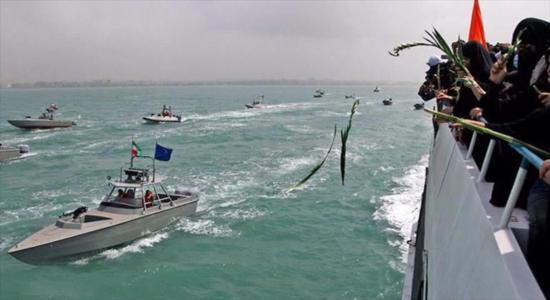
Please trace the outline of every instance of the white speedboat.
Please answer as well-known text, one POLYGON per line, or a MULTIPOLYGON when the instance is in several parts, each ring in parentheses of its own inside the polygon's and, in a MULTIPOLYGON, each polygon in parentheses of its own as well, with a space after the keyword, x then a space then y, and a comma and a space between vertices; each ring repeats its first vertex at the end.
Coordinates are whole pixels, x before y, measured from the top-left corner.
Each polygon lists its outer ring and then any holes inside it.
POLYGON ((51 104, 47 109, 46 107, 46 112, 42 113, 39 117, 34 118, 30 116, 26 116, 24 119, 8 120, 9 123, 16 127, 24 129, 42 129, 63 128, 70 127, 77 124, 75 122, 66 120, 58 120, 54 119, 54 113, 58 108, 56 104, 51 104))
POLYGON ((23 155, 29 152, 30 149, 28 145, 19 145, 15 147, 4 146, 0 144, 0 161, 2 161, 14 159, 19 158, 23 155))
POLYGON ((182 122, 181 116, 177 116, 173 115, 169 116, 163 116, 160 114, 152 114, 150 115, 142 118, 149 123, 177 123, 182 122))
POLYGON ((70 213, 61 215, 55 223, 42 229, 21 241, 11 248, 8 253, 20 261, 31 264, 44 264, 94 251, 117 246, 150 234, 163 228, 183 216, 190 215, 196 211, 198 199, 198 192, 188 189, 177 189, 170 194, 155 175, 154 162, 152 175, 148 168, 133 168, 133 157, 129 168, 121 169, 120 176, 117 180, 112 180, 108 177, 111 188, 97 208, 89 210, 85 207, 80 207, 70 213))
POLYGON ((143 117, 143 121, 144 120, 148 123, 154 124, 163 123, 177 123, 182 122, 182 118, 181 115, 177 115, 173 114, 171 110, 171 106, 168 107, 167 108, 165 104, 161 113, 155 114, 153 113, 148 116, 143 117))
POLYGON ((244 105, 248 108, 264 108, 265 106, 262 102, 264 98, 263 94, 262 96, 258 96, 252 103, 253 104, 246 104, 244 105))

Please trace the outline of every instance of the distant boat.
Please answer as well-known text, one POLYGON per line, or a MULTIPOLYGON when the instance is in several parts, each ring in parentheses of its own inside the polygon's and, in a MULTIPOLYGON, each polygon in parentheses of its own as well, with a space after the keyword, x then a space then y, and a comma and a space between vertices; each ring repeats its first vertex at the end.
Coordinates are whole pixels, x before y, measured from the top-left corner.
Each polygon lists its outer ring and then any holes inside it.
POLYGON ((415 104, 414 105, 414 109, 416 110, 420 110, 424 108, 424 103, 417 103, 415 104))
POLYGON ((46 112, 42 113, 39 117, 34 118, 30 116, 26 116, 24 119, 8 120, 9 123, 16 127, 24 129, 40 129, 63 128, 70 127, 77 124, 73 121, 61 120, 54 120, 54 112, 59 109, 56 104, 51 104, 47 109, 46 107, 46 112))
POLYGON ((0 161, 4 161, 19 158, 24 154, 28 153, 30 149, 28 145, 19 145, 16 147, 2 146, 0 143, 0 161))
POLYGON ((393 103, 393 102, 392 98, 389 98, 385 99, 382 101, 384 105, 392 105, 393 103))
POLYGON ((324 96, 325 93, 326 92, 320 89, 319 89, 317 90, 316 90, 313 96, 315 98, 320 98, 324 96))
POLYGON ((373 91, 374 92, 380 92, 380 88, 377 86, 376 86, 373 91))
POLYGON ((264 96, 262 95, 257 97, 256 97, 251 104, 245 104, 245 107, 250 108, 265 108, 265 106, 262 102, 264 98, 264 96))
POLYGON ((142 118, 148 123, 154 124, 165 123, 178 123, 182 121, 182 119, 181 115, 174 115, 171 110, 171 106, 166 107, 166 105, 163 105, 163 109, 161 113, 155 114, 153 113, 148 116, 142 118))
POLYGON ((345 95, 345 97, 344 95, 345 99, 353 99, 356 97, 353 95, 345 95))

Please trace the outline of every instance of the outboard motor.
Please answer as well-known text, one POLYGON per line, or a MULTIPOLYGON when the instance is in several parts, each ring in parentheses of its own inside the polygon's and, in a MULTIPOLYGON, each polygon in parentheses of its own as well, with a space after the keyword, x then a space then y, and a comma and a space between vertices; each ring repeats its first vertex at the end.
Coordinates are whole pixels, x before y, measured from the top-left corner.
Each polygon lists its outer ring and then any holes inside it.
POLYGON ((73 211, 72 216, 73 220, 77 219, 80 215, 88 211, 86 206, 81 206, 73 211))
POLYGON ((30 147, 28 145, 22 144, 23 145, 18 145, 20 155, 21 154, 29 153, 30 151, 30 147))

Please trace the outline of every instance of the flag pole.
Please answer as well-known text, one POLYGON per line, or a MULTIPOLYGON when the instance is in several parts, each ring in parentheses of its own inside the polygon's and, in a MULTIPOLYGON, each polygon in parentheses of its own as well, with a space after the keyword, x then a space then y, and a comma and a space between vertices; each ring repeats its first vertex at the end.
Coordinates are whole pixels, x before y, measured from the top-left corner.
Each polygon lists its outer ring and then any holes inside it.
POLYGON ((155 177, 156 169, 155 165, 156 157, 156 148, 158 144, 158 137, 155 137, 155 154, 153 156, 153 182, 155 182, 155 177))
POLYGON ((134 167, 133 166, 133 157, 134 159, 132 152, 134 141, 134 137, 132 134, 131 140, 131 144, 130 159, 130 168, 134 167))

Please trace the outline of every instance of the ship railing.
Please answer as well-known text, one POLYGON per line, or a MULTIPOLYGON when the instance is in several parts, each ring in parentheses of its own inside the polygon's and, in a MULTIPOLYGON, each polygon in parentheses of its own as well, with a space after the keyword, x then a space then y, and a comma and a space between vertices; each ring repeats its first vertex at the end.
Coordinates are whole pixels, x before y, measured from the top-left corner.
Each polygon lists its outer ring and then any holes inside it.
MULTIPOLYGON (((512 214, 527 175, 527 170, 530 164, 539 170, 543 163, 543 160, 531 151, 525 147, 514 143, 509 143, 510 148, 511 147, 522 156, 522 160, 520 166, 516 175, 515 180, 505 206, 498 229, 507 229, 512 214)), ((484 180, 494 149, 495 143, 496 143, 495 139, 491 139, 488 146, 477 181, 480 182, 484 180)), ((471 159, 477 138, 477 132, 473 132, 466 157, 466 159, 471 159)))

